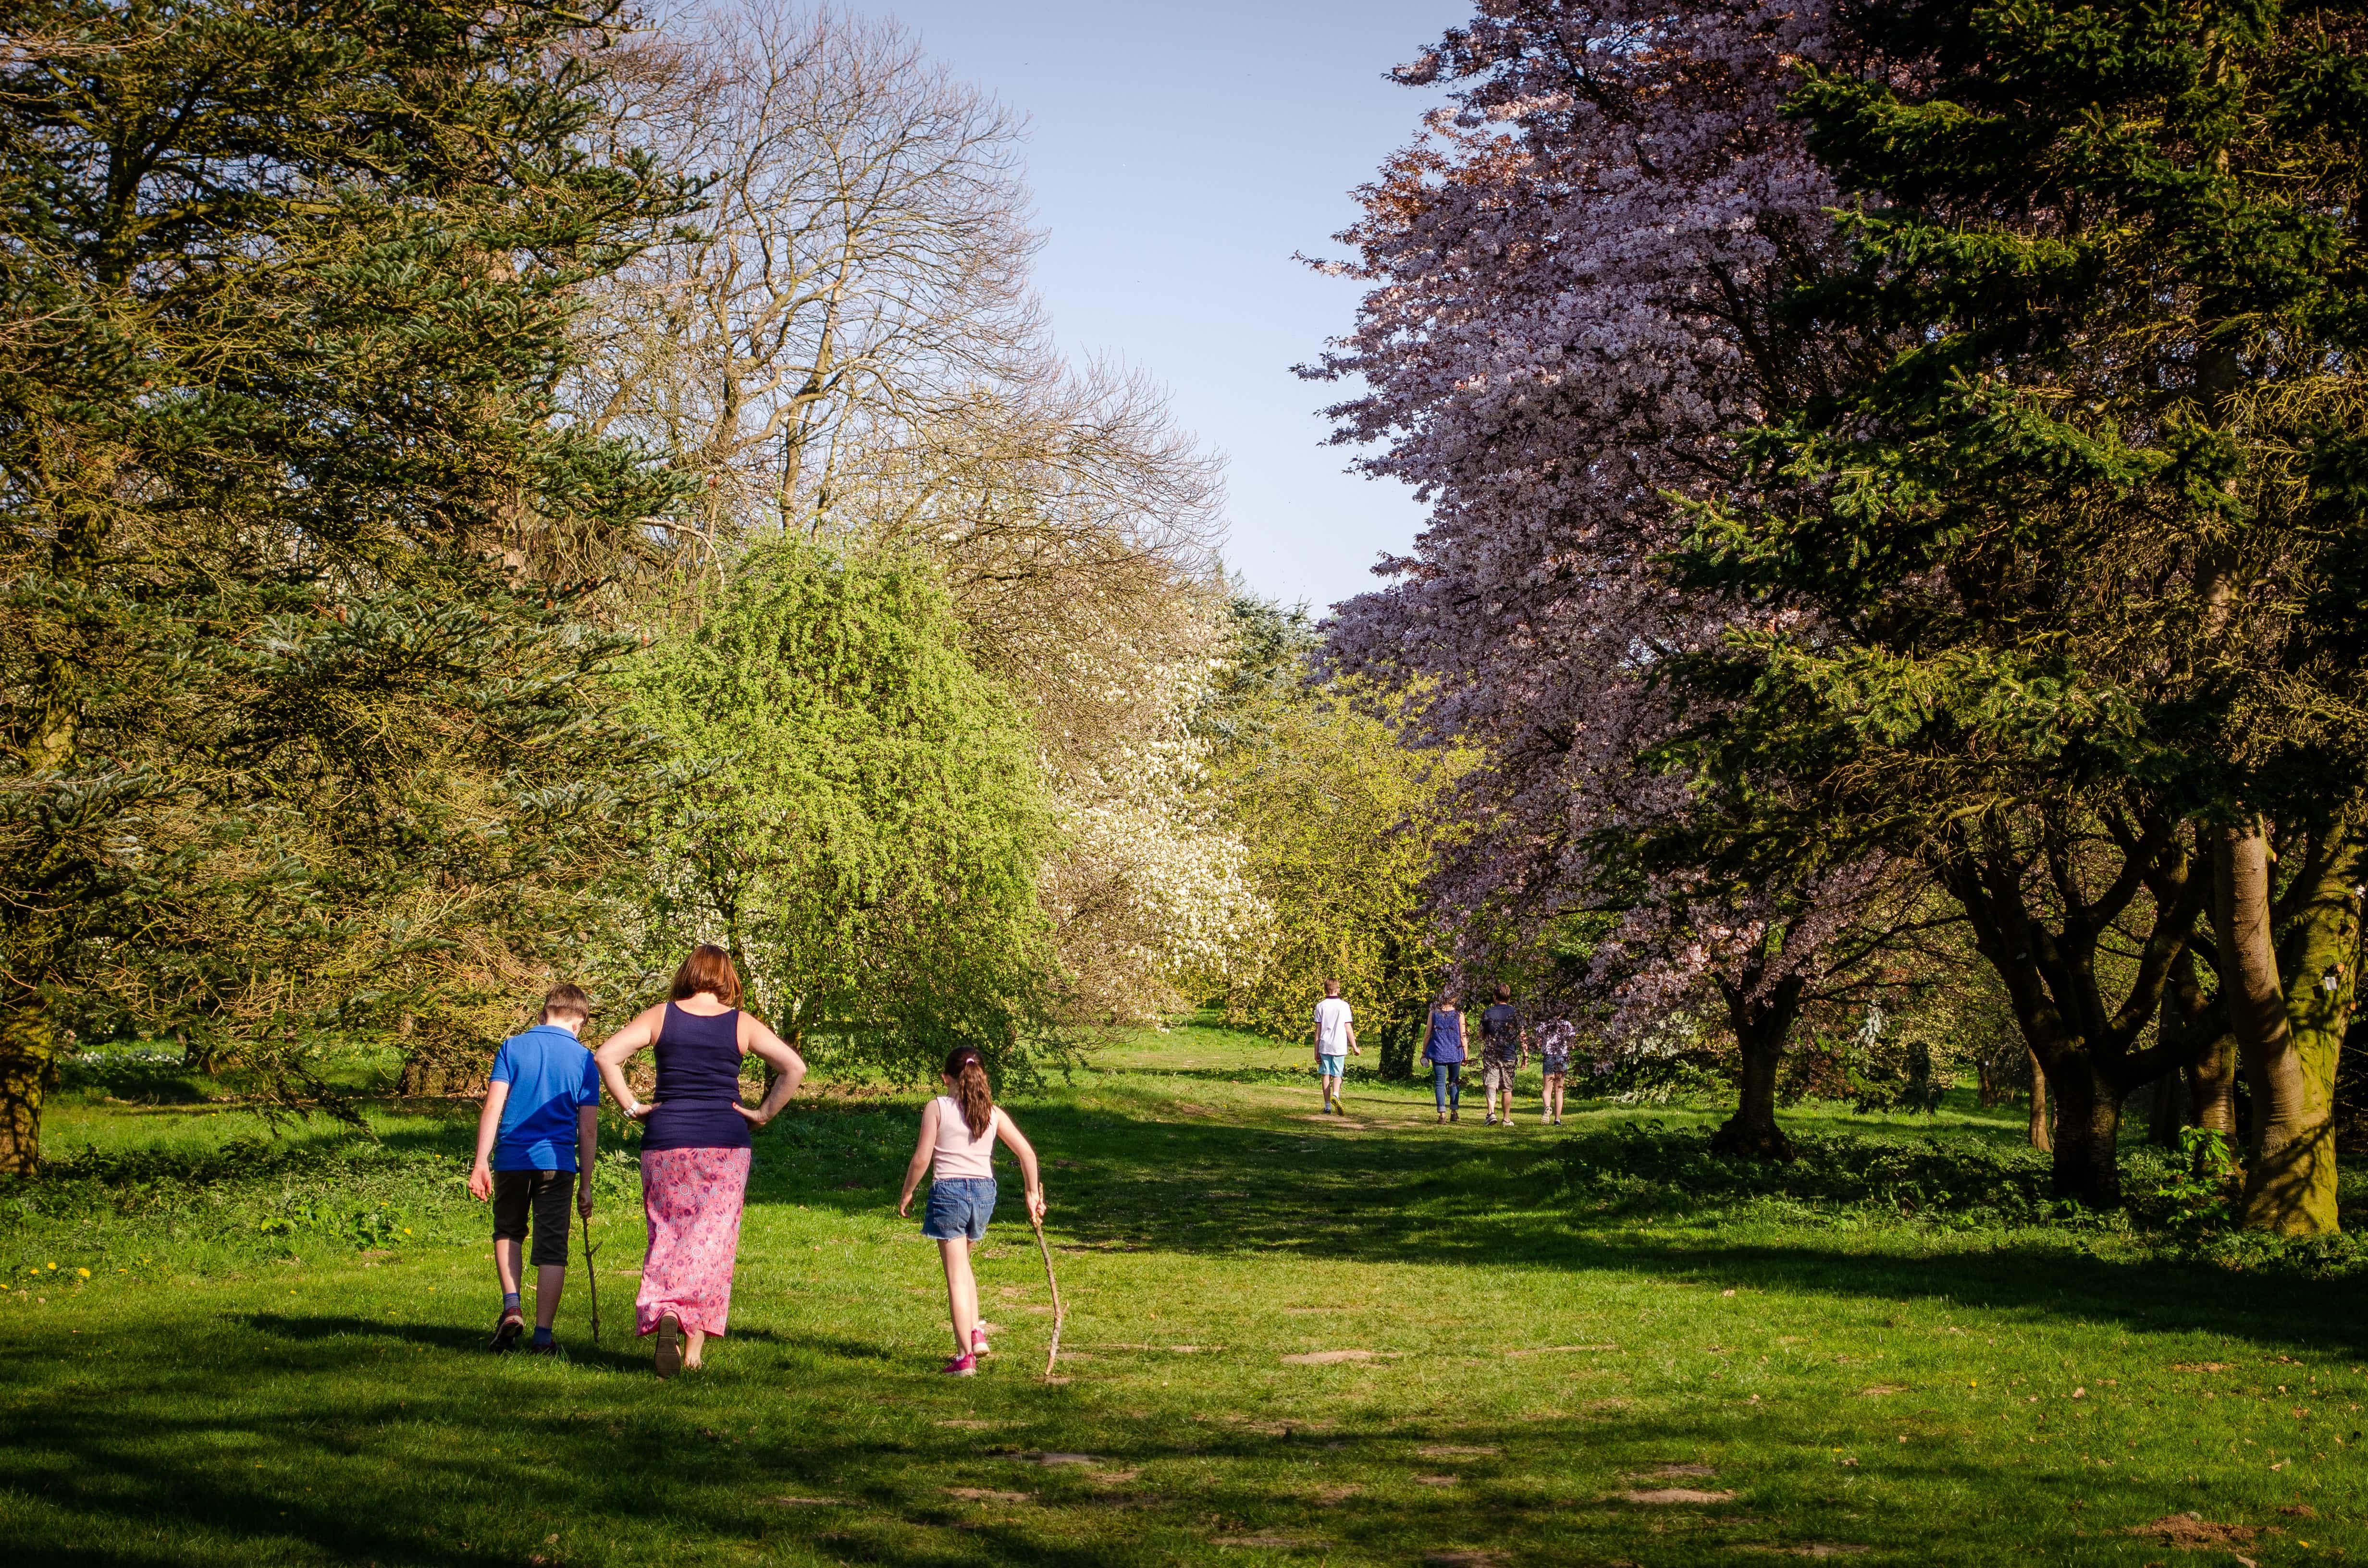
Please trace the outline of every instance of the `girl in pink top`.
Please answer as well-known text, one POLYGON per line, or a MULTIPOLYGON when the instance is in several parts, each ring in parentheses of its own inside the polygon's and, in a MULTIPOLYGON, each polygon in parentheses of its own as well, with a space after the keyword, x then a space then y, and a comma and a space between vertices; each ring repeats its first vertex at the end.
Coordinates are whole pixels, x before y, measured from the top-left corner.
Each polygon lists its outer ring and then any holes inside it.
POLYGON ((956 1352, 943 1371, 953 1376, 973 1376, 977 1357, 990 1348, 981 1326, 976 1285, 970 1256, 990 1221, 997 1197, 991 1159, 997 1138, 1009 1146, 1021 1164, 1030 1220, 1040 1223, 1046 1210, 1036 1153, 1007 1113, 994 1105, 982 1057, 973 1048, 954 1050, 945 1063, 943 1078, 948 1093, 933 1099, 923 1112, 918 1140, 904 1182, 898 1214, 906 1214, 924 1169, 929 1171, 932 1184, 925 1212, 924 1235, 938 1242, 946 1276, 956 1352))

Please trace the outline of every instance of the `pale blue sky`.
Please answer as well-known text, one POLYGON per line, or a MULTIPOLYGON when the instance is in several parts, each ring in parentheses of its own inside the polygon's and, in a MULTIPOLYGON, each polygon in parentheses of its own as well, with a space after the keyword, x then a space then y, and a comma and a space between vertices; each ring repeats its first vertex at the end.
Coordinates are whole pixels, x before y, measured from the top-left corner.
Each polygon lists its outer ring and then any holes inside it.
POLYGON ((1472 12, 1465 0, 1212 0, 1194 5, 1073 0, 851 0, 852 10, 902 19, 940 62, 1030 118, 1029 172, 1040 220, 1049 236, 1036 276, 1064 348, 1119 358, 1167 384, 1183 425, 1227 459, 1229 561, 1261 593, 1321 608, 1375 584, 1368 570, 1379 551, 1405 549, 1420 518, 1404 487, 1347 474, 1348 449, 1326 446, 1318 409, 1338 393, 1290 373, 1349 324, 1360 286, 1312 274, 1292 254, 1326 255, 1356 210, 1349 193, 1411 137, 1434 96, 1393 85, 1383 74, 1472 12))

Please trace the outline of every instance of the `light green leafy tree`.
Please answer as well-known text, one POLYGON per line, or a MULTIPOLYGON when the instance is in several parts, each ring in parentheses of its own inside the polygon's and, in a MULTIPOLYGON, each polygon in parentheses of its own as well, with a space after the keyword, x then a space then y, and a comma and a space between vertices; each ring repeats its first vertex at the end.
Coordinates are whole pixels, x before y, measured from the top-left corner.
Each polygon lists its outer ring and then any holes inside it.
POLYGON ((1260 950, 1235 969, 1223 993, 1229 1022, 1280 1040, 1312 1040, 1312 1011, 1327 978, 1338 980, 1356 1014, 1360 1036, 1386 1076, 1410 1074, 1417 1030, 1447 966, 1438 930, 1421 894, 1437 846, 1454 831, 1435 808, 1447 786, 1471 764, 1465 754, 1406 749, 1381 708, 1357 703, 1352 688, 1307 681, 1314 638, 1304 615, 1243 597, 1235 599, 1235 643, 1229 671, 1202 724, 1214 736, 1210 777, 1247 851, 1244 876, 1269 913, 1260 950))
POLYGON ((747 548, 697 607, 697 622, 655 642, 626 676, 633 712, 672 744, 683 775, 663 811, 647 871, 641 950, 646 984, 698 940, 717 940, 734 953, 757 1009, 793 1044, 847 1074, 915 1076, 956 1045, 977 1046, 999 1073, 1024 1072, 1052 1048, 1056 972, 1036 886, 1053 834, 1025 719, 963 656, 953 607, 931 567, 902 557, 841 553, 780 538, 747 548))

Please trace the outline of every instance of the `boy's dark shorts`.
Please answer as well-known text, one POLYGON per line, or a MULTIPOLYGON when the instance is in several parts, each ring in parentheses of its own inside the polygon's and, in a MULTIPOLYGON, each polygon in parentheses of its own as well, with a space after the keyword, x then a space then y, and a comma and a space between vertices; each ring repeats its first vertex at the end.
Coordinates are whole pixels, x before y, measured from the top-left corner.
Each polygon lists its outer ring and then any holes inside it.
POLYGON ((528 1234, 529 1207, 532 1213, 532 1244, 529 1261, 534 1266, 564 1266, 569 1259, 570 1208, 576 1173, 566 1171, 517 1170, 493 1172, 494 1238, 524 1241, 528 1234))

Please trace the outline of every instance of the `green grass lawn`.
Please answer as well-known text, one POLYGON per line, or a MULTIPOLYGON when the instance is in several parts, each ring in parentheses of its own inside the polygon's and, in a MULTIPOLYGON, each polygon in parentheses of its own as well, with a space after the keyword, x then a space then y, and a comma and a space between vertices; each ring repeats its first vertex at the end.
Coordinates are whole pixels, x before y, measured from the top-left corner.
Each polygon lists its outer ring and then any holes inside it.
POLYGON ((1733 1176, 1700 1152, 1700 1114, 1588 1106, 1554 1129, 1433 1123, 1427 1092, 1351 1077, 1351 1118, 1319 1118, 1304 1053, 1191 1027, 1132 1038, 1014 1110, 1050 1164, 1051 1230, 1069 1312, 1058 1381, 1042 1379, 1050 1301, 1012 1180, 980 1271, 998 1351, 972 1381, 936 1375, 950 1344, 934 1249, 892 1210, 918 1098, 823 1095, 760 1134, 730 1335, 701 1372, 658 1383, 629 1335, 641 1224, 623 1157, 602 1174, 603 1346, 589 1344, 579 1271, 560 1319, 565 1362, 483 1355, 496 1304, 483 1211, 461 1192, 474 1108, 381 1102, 369 1144, 316 1126, 209 1161, 260 1124, 161 1068, 63 1095, 47 1131, 61 1179, 0 1205, 0 1537, 12 1562, 61 1563, 1144 1562, 1703 1563, 1843 1554, 1872 1562, 2304 1563, 2364 1553, 2362 1281, 2346 1268, 2209 1265, 2141 1222, 2060 1220, 2037 1204, 2018 1110, 1950 1109, 1928 1123, 1801 1111, 1788 1124, 1818 1149, 1793 1177, 1733 1176))

